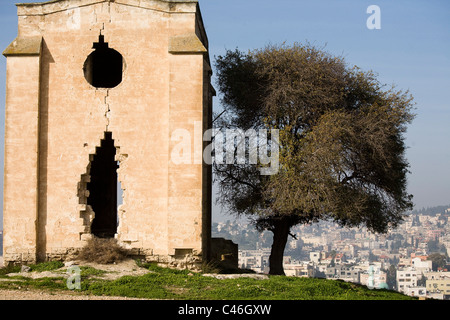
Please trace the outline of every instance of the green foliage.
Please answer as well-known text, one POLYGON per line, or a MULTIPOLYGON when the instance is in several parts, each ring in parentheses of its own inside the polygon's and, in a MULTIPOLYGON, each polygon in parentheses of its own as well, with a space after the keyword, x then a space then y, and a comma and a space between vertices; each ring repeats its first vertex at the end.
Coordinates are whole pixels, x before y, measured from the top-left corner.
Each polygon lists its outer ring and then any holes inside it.
POLYGON ((0 277, 3 277, 10 273, 17 273, 21 271, 21 266, 9 265, 9 266, 2 268, 0 268, 0 277))
POLYGON ((62 278, 51 277, 47 277, 45 278, 33 279, 29 279, 23 282, 22 281, 22 286, 27 286, 31 288, 40 289, 64 290, 66 290, 67 289, 66 280, 62 278))
POLYGON ((48 261, 50 262, 45 262, 29 266, 31 270, 29 271, 34 271, 38 272, 49 271, 55 270, 64 267, 64 263, 60 261, 48 261))
POLYGON ((108 273, 106 271, 94 268, 92 267, 82 266, 80 267, 81 271, 81 276, 83 277, 96 276, 100 276, 106 274, 104 273, 108 273))
MULTIPOLYGON (((51 262, 46 262, 30 265, 29 266, 31 271, 39 272, 56 270, 61 268, 65 266, 64 265, 61 261, 49 261, 51 262)), ((21 266, 15 265, 10 265, 10 266, 2 268, 0 268, 0 277, 5 276, 8 274, 13 273, 17 273, 21 272, 21 266)))
POLYGON ((439 243, 439 240, 430 240, 427 242, 428 252, 435 253, 439 253, 445 256, 447 256, 447 250, 445 245, 441 243, 439 243))
POLYGON ((55 290, 67 290, 65 278, 53 277, 49 277, 34 279, 20 276, 22 277, 12 277, 12 279, 7 281, 0 281, 0 288, 5 289, 11 289, 11 290, 27 288, 33 289, 48 290, 54 291, 55 290))
MULTIPOLYGON (((27 276, 27 272, 23 275, 13 276, 8 276, 8 274, 21 272, 21 266, 9 266, 4 268, 0 268, 0 279, 8 279, 8 281, 0 281, 0 288, 11 289, 29 288, 40 289, 49 289, 53 290, 62 289, 66 289, 66 285, 65 280, 62 276, 60 277, 47 277, 34 279, 27 276)), ((53 271, 64 267, 64 264, 60 261, 52 261, 30 265, 30 272, 36 272, 53 271)))
MULTIPOLYGON (((195 273, 188 270, 175 270, 161 267, 153 264, 140 264, 141 267, 146 267, 151 272, 142 276, 125 276, 115 280, 102 280, 88 276, 103 273, 91 268, 81 267, 82 273, 81 294, 108 296, 118 296, 151 299, 200 300, 379 300, 414 300, 412 298, 396 292, 385 290, 370 290, 365 286, 339 281, 319 279, 272 276, 265 280, 259 280, 248 278, 244 278, 221 280, 204 276, 200 273, 195 273)), ((66 280, 62 277, 34 279, 22 277, 18 279, 11 279, 7 281, 0 281, 0 288, 16 289, 23 288, 46 290, 56 293, 60 290, 68 290, 66 286, 66 280)))
POLYGON ((293 225, 331 218, 343 225, 352 227, 364 225, 374 232, 384 232, 401 222, 405 211, 412 208, 411 196, 406 192, 406 179, 408 164, 405 159, 404 135, 407 126, 414 118, 412 111, 413 99, 408 93, 381 85, 373 71, 364 72, 356 67, 349 67, 342 57, 335 57, 320 48, 309 45, 293 44, 267 47, 244 54, 237 50, 218 57, 216 63, 219 87, 228 117, 224 117, 220 126, 245 129, 252 128, 278 129, 280 137, 280 170, 278 174, 268 177, 261 176, 255 165, 215 165, 215 171, 220 190, 219 202, 226 205, 232 213, 256 215, 261 229, 275 229, 272 219, 289 216, 296 216, 290 220, 293 225))
POLYGON ((433 271, 438 271, 438 268, 442 268, 445 267, 446 263, 446 256, 442 254, 438 253, 433 253, 429 254, 427 259, 432 261, 432 267, 433 271))
POLYGON ((220 273, 220 271, 221 271, 219 262, 212 260, 208 262, 204 262, 202 265, 202 272, 205 273, 220 273))
POLYGON ((247 278, 220 280, 184 270, 180 271, 151 266, 152 273, 143 276, 135 277, 127 276, 114 281, 96 281, 86 286, 86 293, 99 295, 122 296, 155 299, 211 300, 245 300, 249 299, 270 300, 343 300, 388 299, 411 299, 411 298, 392 291, 382 290, 369 290, 367 287, 338 281, 306 278, 296 278, 273 276, 266 280, 258 280, 247 278))

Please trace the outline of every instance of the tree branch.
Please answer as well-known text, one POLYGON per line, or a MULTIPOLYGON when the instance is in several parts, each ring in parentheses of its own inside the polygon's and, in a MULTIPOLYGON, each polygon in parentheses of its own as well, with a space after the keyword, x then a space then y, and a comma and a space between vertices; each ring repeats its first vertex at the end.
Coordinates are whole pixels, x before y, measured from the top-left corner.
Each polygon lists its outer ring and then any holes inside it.
POLYGON ((297 236, 294 234, 290 232, 289 231, 289 235, 296 240, 298 240, 297 236))

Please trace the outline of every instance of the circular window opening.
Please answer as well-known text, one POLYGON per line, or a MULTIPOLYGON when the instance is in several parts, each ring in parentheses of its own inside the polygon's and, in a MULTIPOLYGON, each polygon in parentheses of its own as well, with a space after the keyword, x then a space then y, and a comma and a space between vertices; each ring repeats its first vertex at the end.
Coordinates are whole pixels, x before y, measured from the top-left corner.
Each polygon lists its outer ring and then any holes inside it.
POLYGON ((85 79, 93 86, 97 88, 114 88, 122 82, 123 70, 123 58, 121 54, 115 50, 110 48, 108 44, 104 42, 104 35, 99 35, 99 42, 95 43, 93 47, 95 50, 87 58, 84 64, 83 68, 85 79))

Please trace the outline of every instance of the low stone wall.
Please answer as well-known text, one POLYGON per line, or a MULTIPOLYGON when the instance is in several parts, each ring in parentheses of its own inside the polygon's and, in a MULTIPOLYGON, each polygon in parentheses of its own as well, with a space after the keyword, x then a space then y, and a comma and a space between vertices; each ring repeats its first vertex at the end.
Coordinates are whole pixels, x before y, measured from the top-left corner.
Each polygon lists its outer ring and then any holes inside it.
POLYGON ((224 269, 238 269, 238 245, 234 243, 230 240, 227 240, 223 238, 211 238, 211 260, 219 263, 219 266, 224 269))
MULTIPOLYGON (((152 250, 145 249, 133 248, 128 253, 129 257, 133 259, 139 259, 146 262, 153 262, 159 265, 175 269, 188 269, 194 271, 202 271, 202 256, 193 251, 186 253, 184 252, 180 253, 175 251, 175 255, 166 256, 160 255, 154 255, 152 250)), ((81 248, 72 248, 64 249, 58 248, 60 249, 51 250, 42 257, 39 262, 48 261, 69 261, 76 260, 81 248)), ((5 256, 6 265, 28 265, 37 263, 35 253, 30 253, 28 254, 9 254, 5 256)), ((3 265, 4 257, 1 257, 1 261, 3 265)))

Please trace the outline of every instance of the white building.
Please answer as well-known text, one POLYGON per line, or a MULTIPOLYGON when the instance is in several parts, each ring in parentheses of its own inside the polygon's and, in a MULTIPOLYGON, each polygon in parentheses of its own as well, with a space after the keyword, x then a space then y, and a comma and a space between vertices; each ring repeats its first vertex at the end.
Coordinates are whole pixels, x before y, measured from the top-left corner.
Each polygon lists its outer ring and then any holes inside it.
POLYGON ((310 244, 314 246, 326 245, 327 244, 327 240, 326 235, 321 235, 323 236, 308 236, 302 237, 302 242, 303 240, 304 244, 310 244))
POLYGON ((418 271, 411 268, 408 268, 404 270, 397 270, 396 277, 397 290, 401 292, 405 293, 407 288, 416 287, 417 287, 417 281, 419 277, 418 274, 422 275, 418 271))
POLYGON ((250 269, 256 272, 260 273, 264 273, 268 267, 268 263, 270 255, 270 248, 265 250, 239 250, 239 259, 238 263, 240 268, 245 269, 250 269))
POLYGON ((317 264, 319 263, 321 257, 321 253, 319 252, 312 251, 314 252, 310 252, 310 261, 317 264))
POLYGON ((450 279, 450 272, 430 272, 432 271, 424 273, 424 277, 425 276, 427 280, 437 280, 450 279))
POLYGON ((444 278, 442 279, 427 279, 426 284, 426 288, 428 292, 429 296, 430 295, 434 294, 442 296, 442 299, 450 299, 450 279, 448 278, 444 278))
POLYGON ((418 257, 411 259, 411 264, 414 269, 422 273, 430 272, 432 269, 432 261, 430 260, 422 260, 422 259, 418 257))
POLYGON ((426 287, 407 287, 406 289, 405 287, 404 294, 405 294, 409 296, 416 297, 427 297, 427 292, 426 287))
POLYGON ((285 264, 283 265, 284 271, 286 276, 305 277, 313 277, 314 275, 314 268, 312 265, 301 263, 297 263, 295 264, 285 264))

